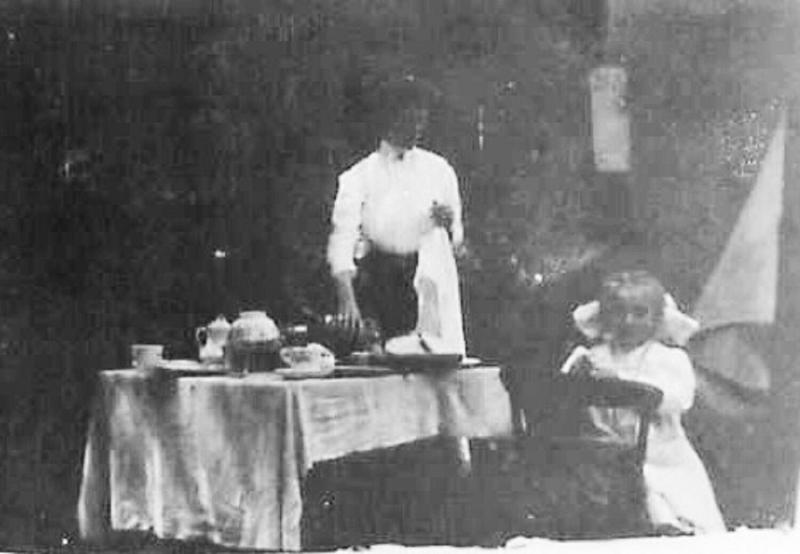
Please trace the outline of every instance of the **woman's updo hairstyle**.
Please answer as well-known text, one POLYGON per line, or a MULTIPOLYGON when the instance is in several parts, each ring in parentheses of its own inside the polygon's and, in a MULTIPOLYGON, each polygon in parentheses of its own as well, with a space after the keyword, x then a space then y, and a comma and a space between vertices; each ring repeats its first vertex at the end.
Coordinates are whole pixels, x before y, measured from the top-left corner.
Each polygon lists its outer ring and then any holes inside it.
POLYGON ((408 75, 401 78, 389 79, 379 84, 373 94, 373 119, 372 126, 376 136, 384 136, 403 113, 409 109, 425 109, 430 110, 439 100, 441 93, 433 84, 426 80, 412 75, 408 75))

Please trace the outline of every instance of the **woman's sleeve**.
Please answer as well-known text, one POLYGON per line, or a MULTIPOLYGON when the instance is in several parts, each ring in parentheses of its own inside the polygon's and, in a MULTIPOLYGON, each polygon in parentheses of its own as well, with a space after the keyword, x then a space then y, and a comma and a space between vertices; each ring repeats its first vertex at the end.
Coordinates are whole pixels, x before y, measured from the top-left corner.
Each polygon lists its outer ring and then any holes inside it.
POLYGON ((462 207, 458 181, 455 171, 449 163, 445 163, 444 172, 444 188, 445 202, 453 211, 453 221, 451 230, 452 234, 452 241, 454 246, 459 246, 463 241, 464 234, 462 216, 462 207))
POLYGON ((695 374, 689 357, 683 349, 664 347, 663 355, 652 361, 653 365, 644 372, 642 381, 657 387, 663 392, 663 399, 659 408, 659 412, 685 412, 692 406, 694 399, 696 384, 695 374))
POLYGON ((364 197, 363 182, 358 173, 351 169, 340 175, 339 180, 339 185, 331 217, 332 228, 328 243, 327 256, 332 275, 347 271, 355 271, 354 252, 360 234, 361 214, 364 197))

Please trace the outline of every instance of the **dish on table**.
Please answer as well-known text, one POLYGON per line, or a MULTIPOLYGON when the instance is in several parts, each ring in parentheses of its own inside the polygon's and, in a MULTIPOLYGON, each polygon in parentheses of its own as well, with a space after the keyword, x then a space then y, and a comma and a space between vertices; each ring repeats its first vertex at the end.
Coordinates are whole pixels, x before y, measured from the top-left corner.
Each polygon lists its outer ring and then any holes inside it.
POLYGON ((274 373, 279 375, 286 380, 297 380, 306 379, 325 378, 333 375, 335 368, 327 369, 314 368, 286 367, 274 369, 274 373))

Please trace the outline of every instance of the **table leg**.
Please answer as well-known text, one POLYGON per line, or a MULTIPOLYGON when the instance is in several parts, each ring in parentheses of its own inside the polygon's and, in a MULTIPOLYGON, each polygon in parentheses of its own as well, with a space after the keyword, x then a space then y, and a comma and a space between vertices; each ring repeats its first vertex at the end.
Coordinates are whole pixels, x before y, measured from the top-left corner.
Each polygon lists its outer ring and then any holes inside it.
POLYGON ((459 437, 455 439, 456 457, 458 464, 458 471, 461 476, 468 476, 472 470, 472 457, 471 453, 470 440, 465 437, 459 437))
POLYGON ((77 511, 80 534, 84 540, 95 543, 102 543, 107 539, 110 528, 110 498, 107 456, 103 457, 107 450, 107 437, 104 431, 102 418, 96 415, 91 419, 84 459, 83 476, 79 496, 77 511))

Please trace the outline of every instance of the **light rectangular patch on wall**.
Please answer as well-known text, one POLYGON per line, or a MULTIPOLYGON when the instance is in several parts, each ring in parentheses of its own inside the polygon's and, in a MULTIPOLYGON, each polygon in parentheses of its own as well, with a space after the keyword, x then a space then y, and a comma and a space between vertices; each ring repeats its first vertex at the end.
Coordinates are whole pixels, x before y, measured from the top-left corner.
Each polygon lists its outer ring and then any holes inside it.
POLYGON ((626 172, 630 170, 631 163, 630 124, 629 115, 626 107, 627 75, 624 68, 617 66, 600 66, 591 70, 589 76, 591 99, 593 149, 596 169, 601 172, 626 172))

